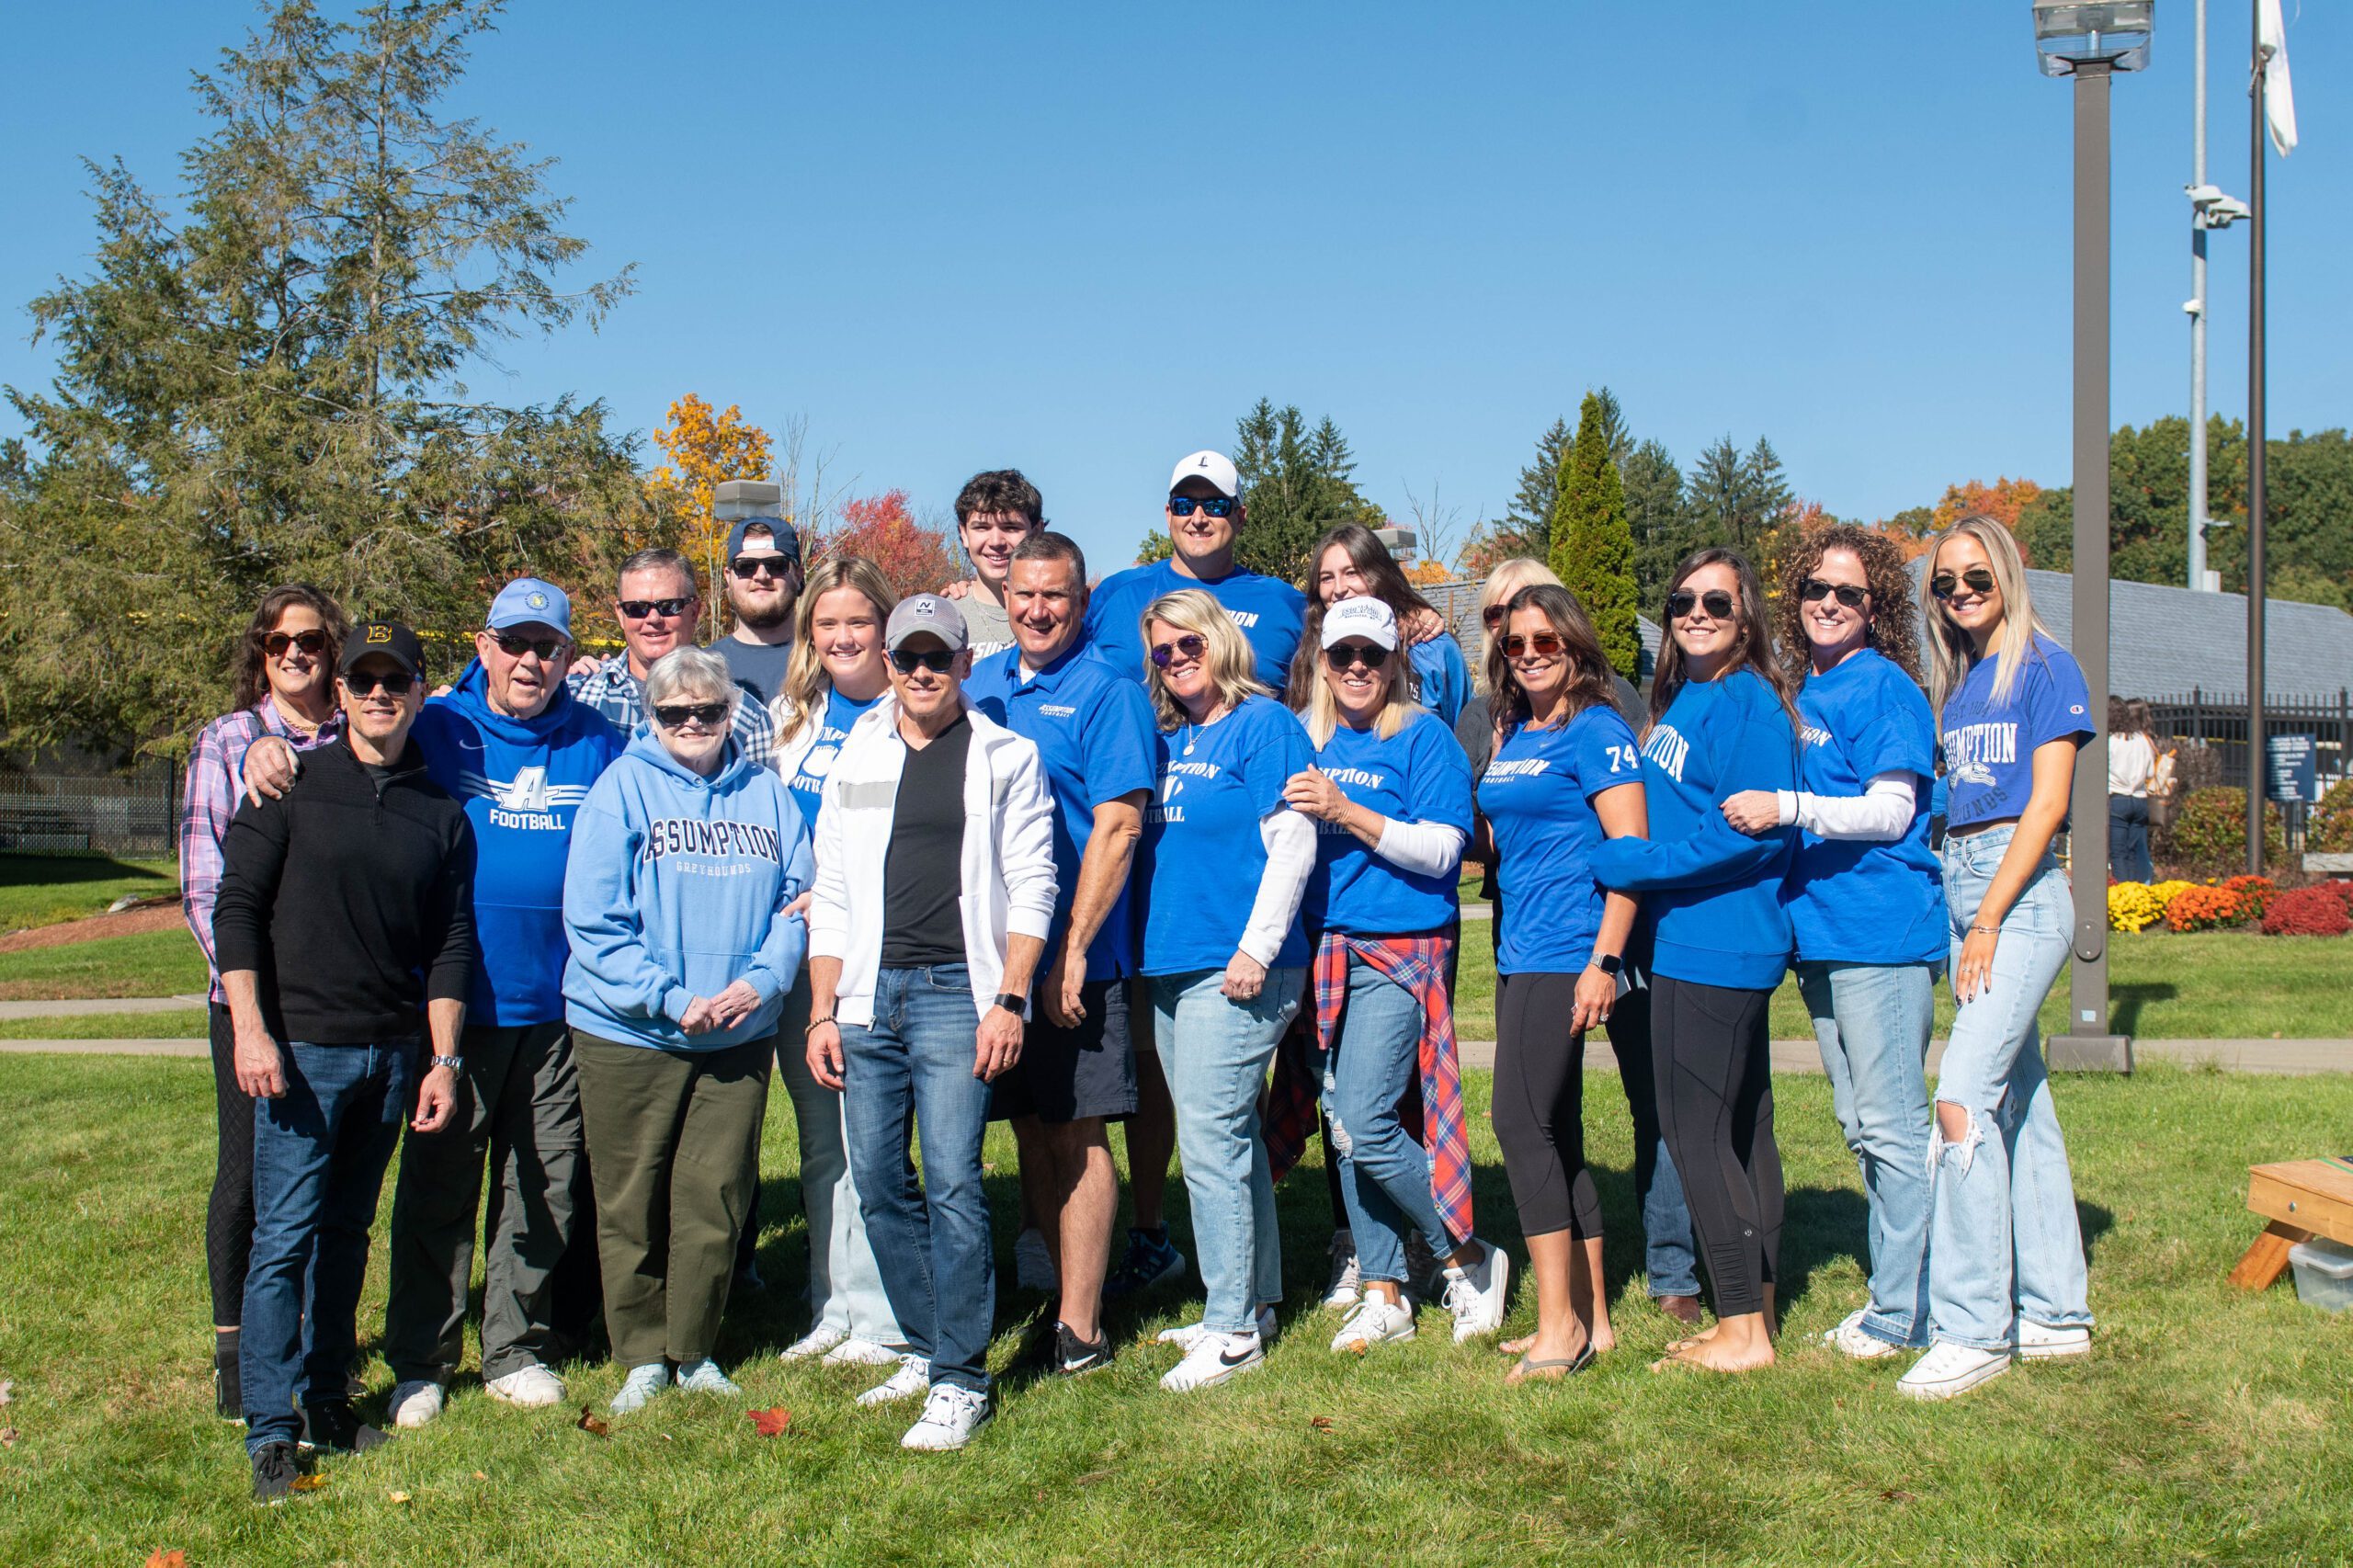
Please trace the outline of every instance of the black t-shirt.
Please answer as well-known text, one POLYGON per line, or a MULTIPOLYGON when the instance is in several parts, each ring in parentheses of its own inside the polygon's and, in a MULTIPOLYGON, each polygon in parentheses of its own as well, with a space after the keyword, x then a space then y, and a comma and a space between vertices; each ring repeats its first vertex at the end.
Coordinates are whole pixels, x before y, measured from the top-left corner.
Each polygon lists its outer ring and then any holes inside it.
POLYGON ((963 790, 972 730, 968 716, 960 713, 955 722, 920 750, 909 747, 897 790, 891 840, 886 855, 881 964, 887 967, 920 967, 967 962, 961 914, 961 854, 964 827, 963 790))
POLYGON ((731 634, 710 646, 726 664, 733 679, 763 706, 772 701, 783 687, 793 647, 790 642, 776 645, 751 643, 731 634))

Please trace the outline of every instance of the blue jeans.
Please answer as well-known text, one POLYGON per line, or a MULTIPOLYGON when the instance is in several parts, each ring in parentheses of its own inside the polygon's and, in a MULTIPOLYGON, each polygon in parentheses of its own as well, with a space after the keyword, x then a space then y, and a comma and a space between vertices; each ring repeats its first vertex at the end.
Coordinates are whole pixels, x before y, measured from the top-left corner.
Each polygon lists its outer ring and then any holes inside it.
POLYGON ((364 1045, 284 1045, 286 1094, 255 1102, 255 1229, 244 1301, 240 1371, 249 1453, 270 1442, 295 1442, 301 1428, 294 1405, 344 1399, 357 1347, 356 1317, 382 1182, 409 1108, 419 1041, 413 1039, 364 1045))
POLYGON ((1300 1007, 1306 971, 1297 967, 1268 970, 1258 996, 1245 1004, 1222 994, 1222 969, 1151 977, 1154 1018, 1154 1044, 1175 1108, 1178 1142, 1206 1296, 1203 1326, 1215 1333, 1255 1333, 1256 1308, 1282 1299, 1280 1241, 1272 1179, 1260 1121, 1259 1096, 1276 1046, 1300 1007))
MULTIPOLYGON (((2037 1012, 2068 958, 2073 913, 2067 879, 2048 853, 2003 921, 1987 985, 1957 1011, 1934 1097, 1967 1110, 1970 1130, 1959 1143, 1932 1131, 1931 1308, 1935 1338, 1990 1351, 2012 1344, 2017 1313, 2049 1326, 2088 1325, 2086 1273, 2069 1166, 2040 1043, 2037 1012)), ((1944 877, 1955 967, 1967 932, 2014 831, 2003 825, 1945 843, 1944 877)))
POLYGON ((1405 1244, 1408 1229, 1417 1229, 1440 1258, 1456 1247, 1430 1194, 1430 1153, 1406 1133, 1398 1118, 1398 1104, 1411 1085, 1418 1096, 1422 1008, 1413 994, 1366 963, 1350 960, 1347 999, 1333 1049, 1312 1053, 1331 1131, 1332 1151, 1339 1162, 1342 1194, 1363 1280, 1399 1284, 1407 1281, 1405 1244))
POLYGON ((1857 1158, 1867 1195, 1870 1299, 1860 1324, 1864 1331, 1893 1345, 1918 1346, 1928 1344, 1929 1109, 1925 1075, 1926 1054, 1933 1026, 1935 970, 1931 964, 1872 965, 1802 962, 1798 967, 1800 988, 1811 1016, 1846 1142, 1857 1158))
POLYGON ((810 982, 804 967, 787 996, 778 1042, 779 1070, 795 1115, 800 1155, 800 1183, 809 1237, 809 1293, 813 1329, 829 1329, 893 1347, 905 1342, 892 1313, 862 1216, 857 1186, 850 1174, 842 1093, 819 1084, 806 1063, 805 1033, 812 1008, 810 982))
POLYGON ((932 1381, 985 1393, 995 1297, 989 1207, 983 1182, 982 1152, 990 1103, 990 1085, 973 1074, 979 1013, 966 964, 881 969, 876 978, 871 1025, 842 1027, 845 1064, 844 1108, 850 1167, 884 1291, 910 1351, 930 1362, 932 1381), (910 1163, 910 1129, 920 1142, 922 1185, 910 1163))
POLYGON ((2118 881, 2147 883, 2154 880, 2151 856, 2149 802, 2145 798, 2111 795, 2110 800, 2109 852, 2110 872, 2118 881))

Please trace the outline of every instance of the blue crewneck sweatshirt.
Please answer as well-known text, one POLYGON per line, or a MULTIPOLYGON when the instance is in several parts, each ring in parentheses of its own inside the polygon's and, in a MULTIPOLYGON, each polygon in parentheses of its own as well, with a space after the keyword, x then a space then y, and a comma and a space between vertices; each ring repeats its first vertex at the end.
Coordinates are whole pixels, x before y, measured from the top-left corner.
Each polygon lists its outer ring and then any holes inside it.
POLYGON ((488 702, 486 673, 478 660, 469 665, 449 693, 427 700, 414 726, 429 778, 464 805, 478 854, 472 908, 480 950, 468 997, 468 1023, 518 1028, 563 1017, 563 978, 568 952, 563 918, 564 876, 574 818, 591 788, 626 744, 626 736, 600 713, 574 700, 560 682, 548 707, 528 721, 501 714, 488 702))
POLYGON ((1754 838, 1731 827, 1719 809, 1723 800, 1739 791, 1794 790, 1798 779, 1795 733, 1788 714, 1769 683, 1745 668, 1712 682, 1688 682, 1643 740, 1643 765, 1650 837, 1611 839, 1593 849, 1594 874, 1606 887, 1643 896, 1636 942, 1647 945, 1654 971, 1680 981, 1732 988, 1769 990, 1780 982, 1791 948, 1790 925, 1779 893, 1797 835, 1794 827, 1780 827, 1754 838))
POLYGON ((676 761, 650 726, 641 732, 590 792, 575 824, 563 904, 572 954, 563 983, 567 1018, 576 1028, 625 1043, 680 1051, 716 1051, 772 1034, 806 947, 805 923, 782 912, 813 880, 810 835, 790 792, 771 769, 750 763, 733 739, 721 769, 708 779, 676 761), (678 1025, 692 1000, 715 996, 739 978, 750 982, 762 1006, 732 1028, 688 1035, 678 1025))

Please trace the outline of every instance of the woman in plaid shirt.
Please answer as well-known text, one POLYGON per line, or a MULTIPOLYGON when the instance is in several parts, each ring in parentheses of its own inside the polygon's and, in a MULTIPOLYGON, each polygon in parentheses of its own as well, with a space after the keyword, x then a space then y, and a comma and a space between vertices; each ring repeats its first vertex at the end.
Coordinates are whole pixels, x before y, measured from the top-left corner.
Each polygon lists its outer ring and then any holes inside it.
POLYGON ((235 1082, 233 1037, 214 953, 213 908, 222 871, 222 842, 241 800, 244 753, 260 737, 276 734, 301 752, 340 736, 343 722, 335 700, 334 672, 349 623, 334 599, 317 587, 294 583, 266 593, 238 648, 233 710, 200 729, 188 759, 179 837, 184 914, 210 969, 210 1052, 214 1069, 219 1137, 215 1176, 206 1219, 207 1259, 215 1329, 214 1376, 218 1414, 225 1419, 240 1419, 239 1331, 253 1221, 254 1101, 235 1082))

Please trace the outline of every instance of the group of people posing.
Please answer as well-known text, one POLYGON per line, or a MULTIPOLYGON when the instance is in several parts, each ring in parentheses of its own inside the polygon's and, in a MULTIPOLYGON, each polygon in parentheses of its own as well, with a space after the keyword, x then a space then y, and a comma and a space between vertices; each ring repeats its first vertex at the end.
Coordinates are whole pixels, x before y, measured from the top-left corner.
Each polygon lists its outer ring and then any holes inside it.
POLYGON ((750 1266, 769 1074, 781 1073, 796 1120, 809 1242, 810 1328, 784 1358, 878 1369, 859 1404, 920 1402, 905 1448, 956 1449, 991 1419, 996 1272, 981 1151, 989 1120, 1008 1119, 1019 1151, 1020 1278, 1053 1298, 1032 1352, 1052 1376, 1109 1365, 1105 1301, 1178 1286, 1188 1270, 1162 1213, 1170 1163, 1180 1155, 1203 1301, 1199 1320, 1167 1332, 1166 1391, 1207 1389, 1261 1364, 1285 1294, 1274 1185, 1320 1136, 1332 1201, 1332 1350, 1363 1357, 1412 1335, 1427 1303, 1460 1343, 1499 1332, 1513 1262, 1477 1216, 1453 1014, 1465 858, 1486 868, 1498 985, 1493 1112, 1535 1291, 1533 1331, 1509 1344, 1508 1382, 1563 1378, 1612 1347, 1599 1205, 1582 1150, 1586 1034, 1607 1030, 1632 1115, 1649 1295, 1689 1329, 1662 1362, 1732 1373, 1772 1363, 1782 1176, 1774 1137, 1767 1002, 1793 963, 1869 1199, 1870 1295, 1827 1337, 1858 1359, 1918 1352, 1897 1387, 1922 1399, 1957 1395, 2027 1358, 2089 1350, 2084 1252, 2034 1019, 2067 951, 2069 893, 2055 851, 2090 703, 2075 662, 2038 626, 2011 536, 1972 517, 1935 541, 1918 597, 1894 544, 1869 529, 1832 528, 1792 551, 1774 603, 1737 552, 1702 549, 1674 574, 1647 701, 1611 669, 1581 606, 1540 562, 1507 562, 1485 584, 1478 680, 1448 626, 1368 529, 1347 525, 1319 541, 1298 587, 1236 566, 1243 487, 1225 456, 1203 450, 1176 465, 1164 506, 1173 557, 1097 583, 1017 472, 977 475, 956 504, 972 580, 900 600, 871 562, 802 552, 780 518, 735 524, 724 560, 733 633, 698 646, 702 587, 684 557, 648 550, 623 562, 613 600, 626 651, 581 660, 563 590, 526 577, 495 596, 465 669, 432 698, 420 640, 298 584, 267 595, 240 651, 236 709, 199 734, 190 761, 181 853, 188 918, 211 962, 221 1153, 207 1230, 222 1414, 244 1419, 257 1498, 284 1496, 311 1449, 375 1446, 349 1384, 370 1221, 397 1145, 386 1332, 394 1426, 433 1421, 460 1365, 476 1222, 485 1233, 481 1377, 495 1400, 550 1406, 600 1309, 626 1415, 671 1390, 736 1392, 714 1354, 732 1285, 750 1266), (1924 1072, 1939 973, 1959 1005, 1933 1097, 1924 1072), (1131 1220, 1121 1249, 1111 1125, 1124 1124, 1131 1220), (1930 847, 1931 791, 1941 772, 1945 840, 1930 847))

